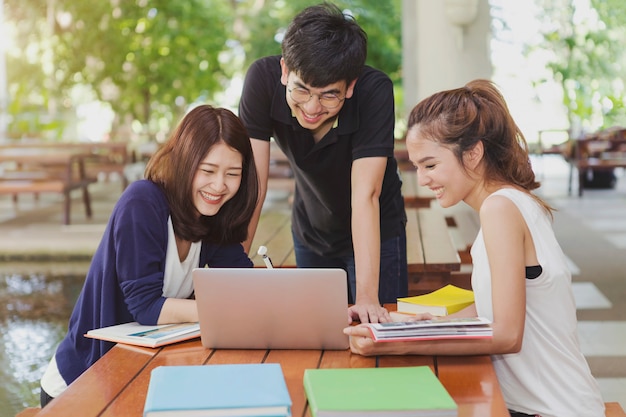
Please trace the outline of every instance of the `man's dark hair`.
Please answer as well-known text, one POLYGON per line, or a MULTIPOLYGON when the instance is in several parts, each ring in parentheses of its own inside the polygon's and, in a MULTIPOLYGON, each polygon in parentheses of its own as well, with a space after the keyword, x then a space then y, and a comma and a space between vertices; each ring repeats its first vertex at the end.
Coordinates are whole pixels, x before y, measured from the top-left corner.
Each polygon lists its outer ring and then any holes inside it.
POLYGON ((347 84, 356 79, 362 70, 365 63, 367 52, 367 36, 365 32, 357 23, 352 16, 343 13, 336 5, 325 2, 305 9, 295 17, 288 27, 282 42, 282 55, 286 65, 290 71, 294 71, 305 83, 315 87, 323 87, 345 79, 347 84))

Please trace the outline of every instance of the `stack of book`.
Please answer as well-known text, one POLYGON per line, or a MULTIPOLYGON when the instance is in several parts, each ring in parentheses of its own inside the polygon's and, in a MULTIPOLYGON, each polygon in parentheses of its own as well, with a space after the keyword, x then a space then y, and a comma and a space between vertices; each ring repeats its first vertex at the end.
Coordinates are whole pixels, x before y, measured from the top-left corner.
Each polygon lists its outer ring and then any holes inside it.
POLYGON ((194 366, 161 366, 152 370, 144 410, 143 417, 228 416, 236 417, 253 416, 290 417, 292 404, 280 364, 229 364, 194 366))
POLYGON ((417 296, 397 298, 397 311, 400 315, 393 315, 395 319, 402 321, 406 318, 406 314, 412 314, 429 313, 435 316, 445 316, 457 312, 474 303, 474 296, 473 291, 460 288, 450 284, 430 293, 417 296))
POLYGON ((489 338, 493 337, 493 332, 490 320, 481 317, 461 318, 444 318, 428 320, 403 322, 371 323, 367 325, 371 332, 373 339, 380 342, 426 340, 451 339, 470 339, 489 338))
POLYGON ((305 370, 304 379, 304 387, 312 417, 351 417, 355 416, 372 417, 420 416, 441 417, 454 417, 458 415, 457 405, 429 367, 425 366, 415 367, 359 368, 336 369, 330 368, 305 370))

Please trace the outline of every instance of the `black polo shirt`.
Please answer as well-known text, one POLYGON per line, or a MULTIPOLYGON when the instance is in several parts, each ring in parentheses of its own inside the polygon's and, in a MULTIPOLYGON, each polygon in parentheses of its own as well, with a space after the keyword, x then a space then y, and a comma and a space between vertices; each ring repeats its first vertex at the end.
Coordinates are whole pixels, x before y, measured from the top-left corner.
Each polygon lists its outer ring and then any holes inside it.
POLYGON ((291 164, 295 178, 295 190, 292 217, 292 227, 297 238, 313 251, 323 256, 343 256, 352 254, 351 215, 351 162, 362 157, 388 157, 380 199, 380 213, 381 241, 397 236, 406 219, 401 191, 401 182, 393 155, 394 139, 394 103, 392 82, 387 75, 370 67, 365 67, 355 86, 353 96, 346 100, 338 115, 338 125, 327 133, 319 142, 315 144, 311 131, 302 127, 292 113, 286 100, 286 87, 281 84, 280 55, 260 59, 251 65, 247 73, 239 106, 239 115, 246 127, 251 138, 269 141, 272 136, 291 164))

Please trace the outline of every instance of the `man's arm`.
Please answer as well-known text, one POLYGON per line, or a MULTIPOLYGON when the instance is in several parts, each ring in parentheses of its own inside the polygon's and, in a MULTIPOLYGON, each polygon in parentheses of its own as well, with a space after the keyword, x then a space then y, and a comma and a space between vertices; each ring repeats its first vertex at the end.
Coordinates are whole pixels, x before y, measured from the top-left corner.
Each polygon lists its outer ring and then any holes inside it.
POLYGON ((259 196, 256 208, 252 217, 248 230, 248 238, 243 243, 244 251, 250 255, 250 249, 258 224, 263 204, 266 196, 267 190, 269 172, 270 154, 270 142, 268 141, 251 138, 250 140, 254 156, 255 163, 259 180, 259 196))
POLYGON ((380 274, 380 215, 379 198, 381 193, 383 180, 388 158, 382 157, 357 158, 353 163, 351 175, 352 236, 354 251, 356 279, 356 295, 355 306, 351 307, 350 314, 354 319, 359 318, 361 322, 379 322, 390 321, 389 312, 380 306, 378 293, 380 274))

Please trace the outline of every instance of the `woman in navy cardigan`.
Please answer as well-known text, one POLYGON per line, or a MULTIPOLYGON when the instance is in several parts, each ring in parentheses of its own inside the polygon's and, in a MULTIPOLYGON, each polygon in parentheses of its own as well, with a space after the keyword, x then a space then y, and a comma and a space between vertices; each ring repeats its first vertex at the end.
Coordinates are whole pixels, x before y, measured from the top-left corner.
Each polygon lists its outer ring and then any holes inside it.
POLYGON ((68 332, 58 347, 41 381, 41 403, 44 407, 112 347, 113 343, 83 337, 88 330, 134 321, 148 325, 198 321, 191 272, 195 267, 253 267, 240 242, 246 239, 248 226, 257 201, 258 181, 248 134, 240 120, 230 110, 203 105, 195 108, 186 115, 167 142, 154 155, 147 164, 144 180, 134 182, 124 192, 115 206, 99 246, 92 260, 85 282, 70 319, 68 332))

